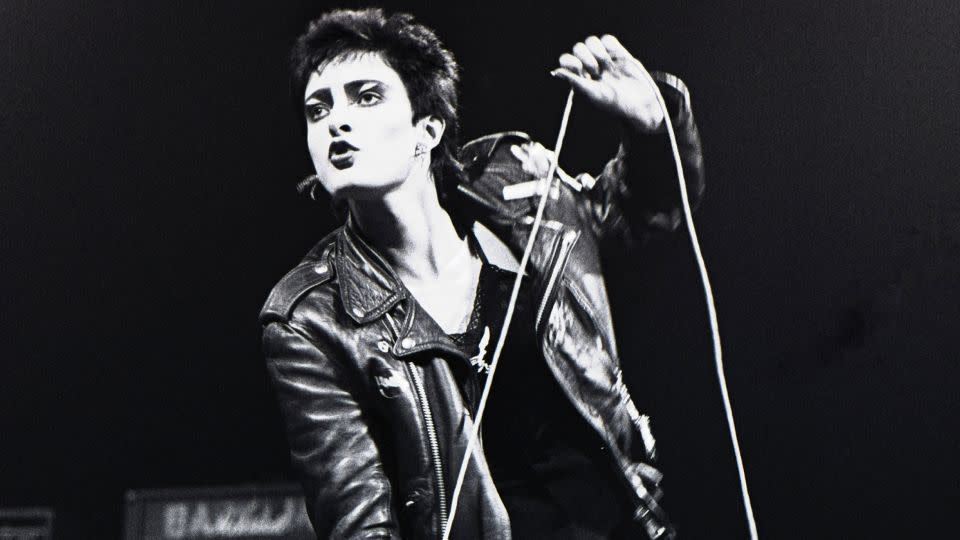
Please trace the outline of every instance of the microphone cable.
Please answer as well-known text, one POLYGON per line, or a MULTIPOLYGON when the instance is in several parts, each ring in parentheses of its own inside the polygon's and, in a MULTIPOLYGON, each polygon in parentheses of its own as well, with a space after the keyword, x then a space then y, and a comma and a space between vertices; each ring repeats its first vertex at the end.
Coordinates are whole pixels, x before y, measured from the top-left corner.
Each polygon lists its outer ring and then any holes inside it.
POLYGON ((747 484, 741 451, 738 440, 733 413, 726 382, 717 314, 711 285, 694 224, 679 150, 672 122, 664 99, 657 85, 651 80, 650 82, 664 116, 664 122, 669 138, 679 182, 682 206, 686 225, 700 275, 706 303, 712 339, 715 366, 731 441, 735 455, 742 498, 751 540, 758 540, 757 527, 747 484))

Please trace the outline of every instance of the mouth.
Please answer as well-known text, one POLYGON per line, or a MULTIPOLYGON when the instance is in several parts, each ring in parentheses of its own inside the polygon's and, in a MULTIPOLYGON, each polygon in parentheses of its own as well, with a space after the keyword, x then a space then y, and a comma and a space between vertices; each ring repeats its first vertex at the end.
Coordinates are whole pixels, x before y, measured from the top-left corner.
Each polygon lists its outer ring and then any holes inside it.
POLYGON ((331 143, 329 148, 328 159, 334 167, 341 170, 352 166, 354 161, 354 153, 360 149, 343 140, 339 140, 331 143))

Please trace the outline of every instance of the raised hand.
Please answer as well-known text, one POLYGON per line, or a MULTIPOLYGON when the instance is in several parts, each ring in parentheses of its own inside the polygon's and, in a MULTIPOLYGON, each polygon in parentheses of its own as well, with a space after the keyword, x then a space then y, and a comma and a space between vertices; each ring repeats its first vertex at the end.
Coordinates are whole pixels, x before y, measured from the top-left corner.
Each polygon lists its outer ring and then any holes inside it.
POLYGON ((663 113, 656 97, 654 81, 643 65, 613 36, 608 34, 601 37, 591 36, 573 46, 572 53, 563 53, 559 59, 560 67, 552 71, 550 75, 567 80, 578 93, 586 97, 600 108, 625 119, 642 131, 654 133, 663 129, 663 113))

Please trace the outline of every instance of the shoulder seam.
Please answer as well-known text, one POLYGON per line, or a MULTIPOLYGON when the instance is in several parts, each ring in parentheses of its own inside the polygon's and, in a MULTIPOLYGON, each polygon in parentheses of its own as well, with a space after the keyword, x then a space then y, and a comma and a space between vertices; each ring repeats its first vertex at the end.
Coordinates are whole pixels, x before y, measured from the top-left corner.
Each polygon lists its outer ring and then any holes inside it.
POLYGON ((334 274, 334 266, 330 260, 333 243, 325 247, 320 257, 316 259, 304 261, 290 271, 282 278, 278 282, 269 295, 260 313, 260 322, 265 325, 273 321, 287 321, 296 303, 312 289, 332 279, 334 274))

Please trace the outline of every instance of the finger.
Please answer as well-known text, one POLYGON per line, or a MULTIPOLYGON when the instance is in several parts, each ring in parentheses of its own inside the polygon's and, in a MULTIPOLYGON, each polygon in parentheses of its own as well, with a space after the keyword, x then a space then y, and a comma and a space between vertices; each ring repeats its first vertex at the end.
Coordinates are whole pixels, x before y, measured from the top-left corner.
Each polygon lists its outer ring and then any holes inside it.
POLYGON ((583 64, 578 58, 568 53, 564 53, 559 57, 559 62, 562 67, 574 73, 582 76, 584 73, 583 64))
POLYGON ((616 37, 610 34, 606 34, 599 39, 612 58, 618 59, 623 58, 631 58, 632 54, 628 51, 616 37))
POLYGON ((516 145, 511 145, 510 148, 511 153, 520 161, 526 161, 528 158, 528 154, 524 147, 516 145))
POLYGON ((596 178, 588 173, 580 173, 576 178, 587 190, 591 189, 596 183, 596 178))
POLYGON ((531 142, 517 148, 518 151, 513 153, 522 161, 524 171, 530 174, 541 178, 545 176, 549 170, 552 153, 544 147, 539 142, 531 142))
POLYGON ((535 141, 521 146, 513 144, 510 148, 511 153, 521 162, 522 168, 525 172, 538 177, 544 177, 549 170, 553 153, 535 141))
POLYGON ((600 72, 600 67, 597 60, 584 43, 579 42, 573 46, 573 53, 583 64, 587 72, 594 77, 598 77, 600 72))
POLYGON ((538 142, 535 142, 531 145, 529 153, 539 171, 542 171, 542 175, 546 175, 552 162, 553 157, 553 153, 538 142))
POLYGON ((589 50, 598 61, 602 69, 608 69, 612 67, 613 61, 606 48, 596 36, 589 36, 584 42, 589 50))
POLYGON ((520 162, 522 170, 530 175, 537 176, 537 172, 533 164, 530 156, 525 146, 511 145, 510 150, 514 157, 520 162))
POLYGON ((583 62, 581 62, 579 58, 569 53, 564 53, 560 55, 560 67, 564 68, 582 77, 586 75, 586 73, 583 69, 583 62))
POLYGON ((554 77, 562 79, 570 83, 574 90, 587 96, 592 99, 600 99, 600 94, 599 83, 588 78, 580 76, 570 71, 563 68, 559 68, 551 72, 554 77))

